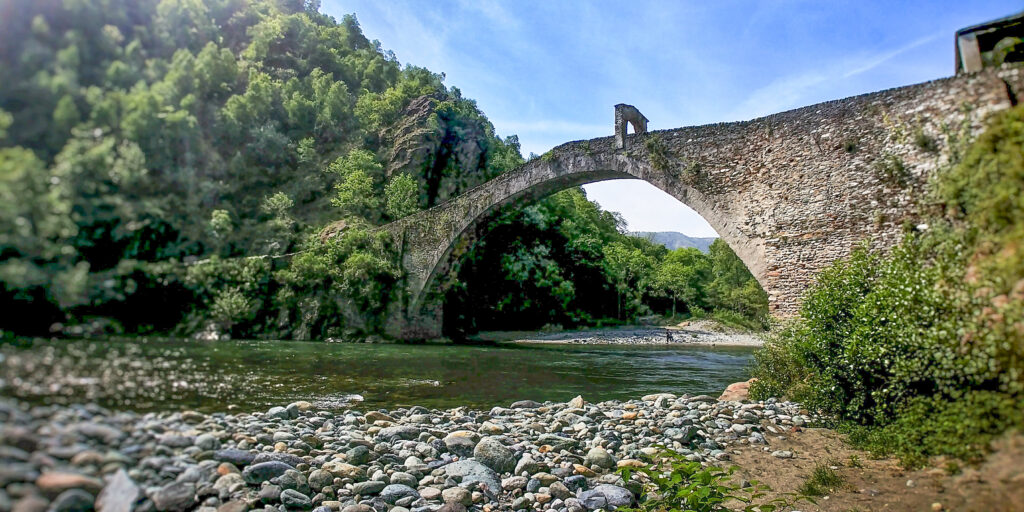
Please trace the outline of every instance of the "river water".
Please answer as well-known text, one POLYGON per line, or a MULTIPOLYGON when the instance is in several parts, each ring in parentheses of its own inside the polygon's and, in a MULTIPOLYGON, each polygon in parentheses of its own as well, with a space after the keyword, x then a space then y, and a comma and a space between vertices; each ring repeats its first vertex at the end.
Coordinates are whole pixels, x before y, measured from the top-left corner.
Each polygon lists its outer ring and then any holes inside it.
POLYGON ((144 411, 253 412, 303 399, 325 409, 359 408, 371 409, 418 405, 433 408, 468 406, 485 409, 523 399, 565 401, 579 394, 589 401, 636 398, 652 392, 719 394, 729 383, 748 379, 753 348, 737 347, 521 344, 489 346, 338 344, 314 342, 246 341, 201 342, 177 340, 36 340, 0 344, 0 395, 47 404, 97 403, 108 408, 144 411))

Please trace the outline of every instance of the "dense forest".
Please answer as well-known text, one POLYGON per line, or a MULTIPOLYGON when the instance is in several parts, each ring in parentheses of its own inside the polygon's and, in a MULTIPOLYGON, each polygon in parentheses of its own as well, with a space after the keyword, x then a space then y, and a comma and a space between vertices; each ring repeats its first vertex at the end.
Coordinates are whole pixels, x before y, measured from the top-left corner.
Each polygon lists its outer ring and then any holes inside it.
MULTIPOLYGON (((444 83, 444 75, 406 64, 363 34, 353 14, 337 20, 320 12, 318 2, 307 0, 0 0, 0 189, 0 297, 5 335, 173 334, 305 339, 358 337, 381 331, 381 320, 402 279, 397 255, 386 235, 373 228, 439 203, 524 162, 515 135, 502 138, 474 102, 444 83)), ((737 257, 719 241, 707 256, 695 250, 672 251, 625 234, 621 220, 587 200, 581 189, 569 189, 525 208, 501 212, 447 285, 451 331, 586 324, 604 319, 627 321, 648 313, 712 313, 757 326, 767 313, 767 297, 737 257)))

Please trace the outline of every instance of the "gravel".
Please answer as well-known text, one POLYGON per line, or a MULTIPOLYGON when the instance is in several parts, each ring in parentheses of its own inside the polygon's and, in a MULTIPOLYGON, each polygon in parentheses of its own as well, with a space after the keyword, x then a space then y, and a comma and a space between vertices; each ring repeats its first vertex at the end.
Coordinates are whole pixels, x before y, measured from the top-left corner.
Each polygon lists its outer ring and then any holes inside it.
POLYGON ((647 466, 663 445, 694 461, 713 464, 729 459, 731 445, 755 445, 781 459, 795 457, 791 451, 772 451, 769 444, 791 429, 816 421, 798 404, 773 400, 752 403, 720 402, 711 397, 659 393, 634 400, 588 403, 580 396, 567 403, 521 401, 486 411, 461 408, 434 411, 421 407, 374 411, 317 411, 307 402, 297 402, 250 414, 150 413, 113 412, 90 404, 78 406, 35 406, 0 400, 0 502, 4 510, 68 512, 95 508, 101 512, 225 512, 314 510, 321 512, 490 512, 518 510, 574 512, 632 506, 642 491, 639 480, 623 481, 616 468, 647 466))

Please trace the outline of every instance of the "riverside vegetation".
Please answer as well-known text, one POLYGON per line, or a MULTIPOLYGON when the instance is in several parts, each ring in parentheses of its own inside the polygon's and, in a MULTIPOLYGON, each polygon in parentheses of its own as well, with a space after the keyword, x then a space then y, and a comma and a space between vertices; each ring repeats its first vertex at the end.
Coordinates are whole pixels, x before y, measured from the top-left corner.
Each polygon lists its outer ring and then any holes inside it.
POLYGON ((991 439, 1024 424, 1024 246, 1024 105, 993 116, 986 130, 970 146, 955 146, 951 166, 938 174, 932 188, 942 211, 925 216, 921 226, 909 230, 903 242, 886 255, 864 247, 823 273, 808 294, 798 319, 778 330, 758 354, 754 374, 759 380, 750 388, 754 397, 789 396, 831 416, 856 444, 880 454, 898 454, 908 465, 922 465, 930 456, 943 455, 971 459, 983 455, 991 439))
MULTIPOLYGON (((401 275, 393 243, 373 228, 443 201, 523 163, 516 136, 500 137, 474 102, 443 83, 444 75, 400 63, 394 55, 363 35, 354 15, 338 20, 320 13, 318 2, 295 0, 82 0, 4 3, 0 31, 0 249, 0 297, 5 335, 197 334, 268 339, 363 339, 377 332, 401 275)), ((449 285, 450 331, 457 335, 477 330, 626 321, 652 312, 714 313, 736 323, 759 327, 766 313, 767 297, 737 257, 720 241, 708 256, 690 250, 672 252, 622 233, 622 220, 587 200, 581 189, 570 189, 523 209, 500 213, 449 285)))

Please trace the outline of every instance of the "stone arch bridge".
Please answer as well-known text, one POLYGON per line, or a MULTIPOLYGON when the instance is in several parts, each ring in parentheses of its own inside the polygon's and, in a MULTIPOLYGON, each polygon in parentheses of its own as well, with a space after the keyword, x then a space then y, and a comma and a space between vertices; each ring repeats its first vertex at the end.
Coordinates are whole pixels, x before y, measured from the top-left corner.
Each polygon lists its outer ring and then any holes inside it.
POLYGON ((402 259, 404 292, 394 305, 386 326, 391 336, 408 340, 441 336, 443 284, 488 217, 505 206, 525 203, 567 188, 603 180, 624 178, 643 179, 699 212, 738 255, 768 293, 772 314, 780 318, 796 313, 805 290, 818 271, 866 240, 878 247, 889 247, 900 239, 903 227, 927 207, 927 183, 933 172, 948 164, 950 153, 980 130, 987 114, 1011 107, 1024 89, 1024 68, 1006 67, 833 101, 748 121, 681 128, 628 135, 620 149, 613 136, 566 143, 512 171, 488 181, 447 202, 385 226, 396 240, 402 259))

